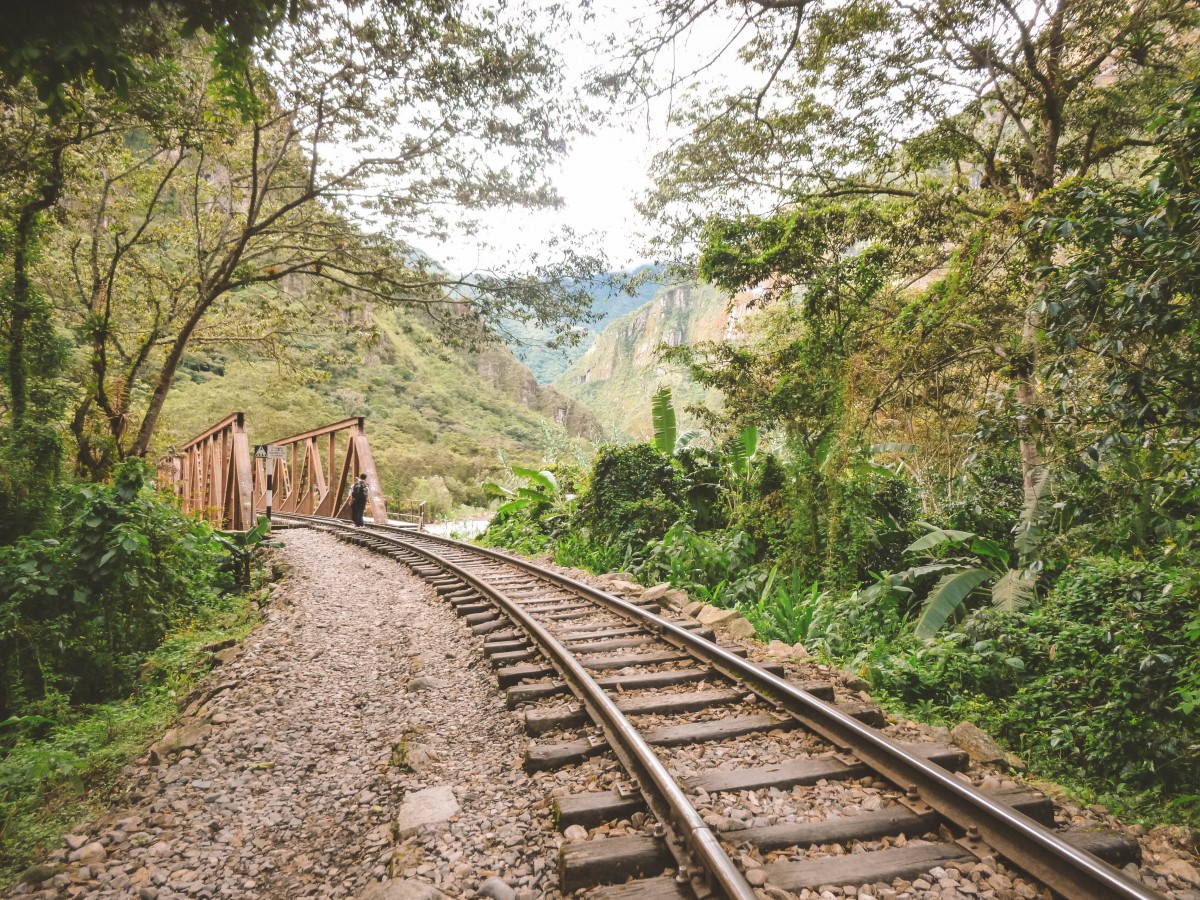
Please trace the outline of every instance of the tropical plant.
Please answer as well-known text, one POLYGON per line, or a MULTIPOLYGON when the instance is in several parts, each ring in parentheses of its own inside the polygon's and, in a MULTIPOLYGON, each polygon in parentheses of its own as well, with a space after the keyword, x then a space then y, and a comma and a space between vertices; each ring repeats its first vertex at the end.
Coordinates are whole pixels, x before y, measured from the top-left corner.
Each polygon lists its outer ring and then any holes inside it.
POLYGON ((664 385, 652 397, 652 418, 654 434, 654 443, 659 452, 668 455, 673 455, 676 449, 677 433, 677 421, 670 388, 664 385))
POLYGON ((791 645, 806 640, 818 605, 826 598, 827 593, 821 590, 819 582, 814 581, 806 585, 799 570, 792 570, 786 578, 778 578, 779 566, 774 566, 771 571, 758 600, 746 610, 748 618, 755 624, 758 636, 764 640, 780 640, 791 645))
POLYGON ((260 516, 254 527, 242 532, 216 531, 213 538, 227 551, 229 558, 228 566, 234 576, 235 583, 243 589, 251 585, 251 566, 254 547, 261 543, 270 532, 271 522, 266 516, 260 516))
POLYGON ((677 427, 677 418, 670 386, 663 386, 652 397, 653 444, 660 452, 667 456, 676 455, 691 446, 701 435, 700 430, 691 429, 679 435, 677 427))
MULTIPOLYGON (((537 515, 575 499, 575 495, 560 492, 558 480, 552 470, 544 469, 539 471, 513 465, 510 470, 515 477, 527 479, 528 485, 511 489, 492 482, 485 482, 481 486, 486 493, 507 499, 496 511, 497 516, 503 516, 528 508, 537 515)), ((560 514, 567 511, 559 509, 560 514)))
POLYGON ((913 633, 924 639, 932 638, 965 603, 972 593, 989 585, 992 605, 1009 612, 1018 609, 1032 599, 1037 573, 1029 567, 1011 568, 1009 552, 994 541, 970 532, 939 528, 922 522, 929 531, 905 548, 905 554, 923 554, 928 561, 901 572, 888 574, 862 592, 863 599, 873 599, 884 593, 915 594, 920 584, 935 576, 939 578, 925 598, 913 633))

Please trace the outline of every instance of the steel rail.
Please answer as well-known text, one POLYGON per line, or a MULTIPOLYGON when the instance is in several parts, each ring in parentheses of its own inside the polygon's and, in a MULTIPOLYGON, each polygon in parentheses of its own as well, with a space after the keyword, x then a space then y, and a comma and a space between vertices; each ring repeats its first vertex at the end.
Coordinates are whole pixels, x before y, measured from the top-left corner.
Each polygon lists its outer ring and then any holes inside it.
POLYGON ((1162 895, 1149 890, 1086 851, 1078 850, 1033 820, 992 798, 937 766, 910 753, 886 735, 862 723, 807 692, 715 644, 611 594, 506 553, 423 532, 417 533, 394 526, 377 526, 371 530, 406 534, 409 540, 392 539, 397 543, 427 555, 437 555, 416 546, 423 539, 505 563, 578 593, 644 625, 666 641, 686 651, 736 681, 749 684, 759 695, 783 708, 803 724, 838 747, 848 751, 908 793, 918 797, 943 816, 1069 900, 1162 900, 1162 895))
POLYGON ((444 543, 510 564, 588 597, 643 624, 670 643, 693 654, 736 681, 748 682, 765 698, 776 702, 814 732, 853 754, 902 789, 915 792, 932 808, 983 842, 1069 900, 1161 900, 1161 894, 1150 891, 1091 854, 1071 846, 1048 829, 929 762, 910 753, 893 740, 807 692, 715 644, 615 596, 500 551, 422 532, 419 538, 444 543))
MULTIPOLYGON (((753 889, 658 757, 637 730, 571 652, 522 607, 483 579, 427 548, 420 548, 395 536, 368 531, 369 536, 384 539, 400 548, 420 554, 441 569, 494 601, 536 644, 550 662, 562 675, 604 733, 611 748, 630 772, 635 772, 651 809, 662 823, 674 831, 676 841, 667 841, 679 863, 677 882, 690 884, 700 900, 710 895, 708 888, 716 886, 727 900, 758 900, 753 889), (699 878, 701 874, 712 883, 704 885, 699 878), (650 792, 643 789, 647 782, 654 787, 650 792)), ((348 531, 353 527, 339 521, 320 520, 348 531)))

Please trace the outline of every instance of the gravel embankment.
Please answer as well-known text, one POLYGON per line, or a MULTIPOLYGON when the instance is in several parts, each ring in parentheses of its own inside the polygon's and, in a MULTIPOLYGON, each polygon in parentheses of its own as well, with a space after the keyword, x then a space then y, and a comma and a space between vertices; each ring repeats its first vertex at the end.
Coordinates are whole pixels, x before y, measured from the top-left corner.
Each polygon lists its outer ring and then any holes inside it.
POLYGON ((195 746, 128 769, 119 807, 103 822, 75 836, 45 862, 59 871, 44 883, 14 888, 12 896, 107 898, 227 897, 232 898, 353 897, 388 875, 420 879, 453 896, 473 895, 489 876, 505 880, 484 887, 502 900, 554 895, 554 857, 561 838, 553 829, 544 795, 519 768, 526 740, 495 686, 479 642, 433 593, 402 566, 324 535, 297 529, 282 533, 284 559, 294 567, 280 594, 287 600, 249 640, 243 654, 214 673, 215 684, 227 684, 177 736, 176 742, 195 746), (445 788, 420 797, 457 805, 445 825, 402 837, 416 791, 445 788))
MULTIPOLYGON (((627 781, 616 761, 603 755, 558 771, 524 775, 520 761, 527 742, 518 716, 507 710, 476 636, 433 592, 401 565, 317 532, 286 531, 284 558, 293 568, 266 623, 243 648, 220 651, 224 663, 209 682, 217 692, 139 764, 129 767, 114 813, 49 856, 44 883, 18 887, 10 896, 90 898, 242 898, 345 897, 360 900, 441 900, 441 896, 503 900, 557 900, 556 851, 565 838, 554 830, 547 798, 583 791, 607 791, 627 781)), ((1032 900, 1048 894, 1001 864, 951 865, 908 880, 784 892, 769 882, 770 864, 882 849, 937 836, 912 834, 862 843, 794 846, 761 853, 748 843, 733 849, 761 900, 896 898, 900 900, 1032 900)), ((722 830, 813 822, 897 807, 900 793, 870 777, 798 787, 698 794, 697 805, 709 826, 722 830)), ((803 730, 774 730, 766 734, 661 749, 662 759, 677 777, 828 755, 829 745, 803 730)), ((1148 835, 1134 825, 1147 859, 1126 869, 1171 900, 1200 900, 1186 837, 1164 827, 1148 835)), ((782 663, 795 681, 834 681, 839 702, 870 700, 861 678, 744 641, 752 657, 782 663)), ((679 716, 637 715, 638 724, 649 727, 763 713, 764 705, 743 701, 679 716)), ((654 824, 641 811, 613 825, 568 828, 566 840, 598 840, 652 830, 654 824)), ((951 741, 950 732, 892 718, 883 730, 902 741, 951 741)), ((958 777, 990 789, 1016 789, 1005 768, 976 763, 958 777)), ((1068 803, 1057 810, 1058 824, 1119 826, 1100 806, 1085 810, 1068 803)), ((599 734, 592 726, 554 728, 536 740, 550 743, 599 734)), ((560 623, 563 632, 618 621, 606 612, 560 623)), ((605 671, 607 676, 689 667, 690 662, 605 671)), ((571 701, 558 695, 520 710, 559 708, 571 701)), ((675 695, 717 686, 692 681, 663 692, 675 695)), ((568 572, 598 585, 605 580, 568 572)))

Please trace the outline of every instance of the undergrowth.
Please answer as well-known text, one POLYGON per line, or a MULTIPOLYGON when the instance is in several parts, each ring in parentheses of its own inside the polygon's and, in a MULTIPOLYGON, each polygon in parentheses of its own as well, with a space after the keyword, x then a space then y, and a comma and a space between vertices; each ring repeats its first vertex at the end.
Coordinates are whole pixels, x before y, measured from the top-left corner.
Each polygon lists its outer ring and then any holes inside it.
POLYGON ((179 702, 208 671, 211 657, 204 645, 229 638, 242 639, 259 623, 262 591, 220 595, 198 610, 190 622, 172 632, 146 659, 139 682, 128 697, 94 705, 72 707, 63 702, 55 712, 57 720, 42 716, 12 718, 0 732, 21 728, 22 735, 0 743, 0 887, 10 886, 29 865, 60 843, 64 834, 107 809, 111 789, 122 769, 161 735, 179 710, 179 702))

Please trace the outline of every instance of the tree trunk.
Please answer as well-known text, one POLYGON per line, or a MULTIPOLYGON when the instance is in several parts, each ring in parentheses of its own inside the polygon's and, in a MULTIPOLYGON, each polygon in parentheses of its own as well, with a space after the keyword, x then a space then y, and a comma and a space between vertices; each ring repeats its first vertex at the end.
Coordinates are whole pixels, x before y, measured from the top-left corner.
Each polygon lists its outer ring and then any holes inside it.
POLYGON ((186 349, 191 336, 204 314, 211 305, 216 296, 210 296, 200 302, 173 342, 159 372, 149 404, 133 444, 125 455, 143 457, 148 453, 151 441, 179 364, 186 349))
POLYGON ((33 301, 31 294, 33 289, 28 277, 29 247, 31 235, 36 219, 36 212, 29 206, 19 216, 13 249, 13 284, 10 321, 7 376, 10 398, 11 423, 14 429, 24 424, 28 408, 28 366, 25 349, 25 334, 33 301))
POLYGON ((7 376, 10 395, 11 426, 15 429, 24 423, 29 410, 28 369, 26 338, 31 318, 37 311, 37 303, 28 271, 34 255, 35 232, 41 213, 56 203, 62 190, 62 151, 60 147, 52 154, 50 170, 40 188, 38 197, 25 205, 19 215, 14 239, 13 258, 13 285, 11 302, 7 376))
POLYGON ((1021 409, 1018 425, 1021 447, 1021 485, 1025 487, 1025 496, 1029 498, 1039 479, 1042 466, 1042 455, 1038 450, 1038 443, 1034 433, 1033 409, 1037 407, 1037 391, 1032 384, 1037 372, 1038 359, 1037 338, 1037 326, 1031 309, 1025 312, 1025 323, 1021 327, 1021 366, 1016 384, 1016 399, 1021 409))

